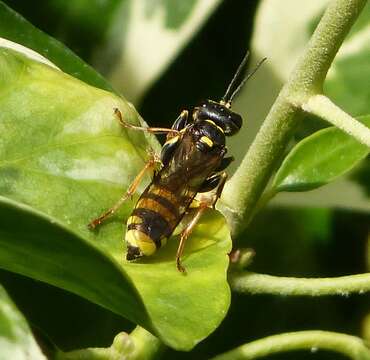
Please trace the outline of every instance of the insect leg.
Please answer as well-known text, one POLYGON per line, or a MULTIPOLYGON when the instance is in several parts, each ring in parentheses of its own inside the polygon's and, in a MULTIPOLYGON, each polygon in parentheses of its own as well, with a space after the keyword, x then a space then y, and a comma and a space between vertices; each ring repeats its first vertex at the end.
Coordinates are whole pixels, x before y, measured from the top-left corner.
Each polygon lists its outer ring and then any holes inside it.
POLYGON ((219 166, 219 167, 214 171, 219 172, 226 169, 231 163, 233 160, 234 162, 234 157, 232 156, 228 157, 224 157, 221 162, 219 166))
MULTIPOLYGON (((176 135, 172 133, 168 133, 166 138, 166 142, 164 144, 162 148, 161 154, 161 158, 163 165, 164 166, 168 165, 169 162, 171 158, 179 143, 180 135, 176 135)), ((188 117, 188 111, 184 109, 175 121, 172 126, 172 129, 179 131, 181 130, 186 126, 188 117)))
POLYGON ((208 192, 216 188, 218 185, 221 179, 221 174, 218 174, 216 173, 207 178, 202 184, 199 190, 197 191, 200 193, 208 192))
POLYGON ((212 207, 215 208, 216 203, 218 199, 219 199, 221 195, 225 184, 227 179, 228 175, 226 172, 222 172, 224 173, 221 173, 221 178, 219 182, 217 187, 215 196, 214 201, 212 204, 212 207))
POLYGON ((225 182, 227 178, 227 174, 224 172, 220 173, 216 173, 207 178, 203 183, 198 191, 200 193, 208 192, 216 188, 217 188, 217 190, 216 197, 220 195, 224 186, 225 182))
POLYGON ((200 218, 206 209, 210 207, 214 208, 217 201, 221 195, 223 189, 226 182, 227 176, 227 172, 222 172, 224 173, 219 174, 218 183, 215 187, 216 187, 216 193, 211 199, 207 200, 203 200, 199 203, 199 207, 195 209, 196 212, 193 218, 182 232, 180 237, 180 241, 177 252, 176 256, 176 260, 177 268, 180 272, 185 272, 185 268, 181 265, 181 257, 183 253, 185 245, 186 240, 189 236, 198 222, 200 218))
POLYGON ((170 133, 175 134, 175 135, 179 133, 179 131, 174 129, 155 127, 146 127, 136 126, 129 123, 123 120, 122 114, 118 108, 114 108, 114 114, 115 114, 119 122, 123 127, 135 130, 145 131, 150 133, 159 134, 163 133, 166 134, 170 133))
POLYGON ((153 154, 145 165, 144 167, 139 173, 129 187, 125 194, 118 200, 116 204, 105 212, 100 216, 90 222, 88 226, 90 229, 94 229, 109 217, 113 214, 122 206, 124 202, 134 194, 138 186, 142 180, 147 171, 154 168, 155 164, 159 161, 153 154))
POLYGON ((178 117, 174 122, 171 128, 178 131, 182 130, 187 125, 188 115, 188 110, 183 110, 178 117))
POLYGON ((180 242, 177 250, 176 259, 176 263, 178 271, 185 273, 186 271, 182 264, 181 263, 181 257, 183 253, 186 241, 189 236, 198 222, 200 218, 203 213, 208 207, 206 204, 201 203, 199 207, 195 210, 196 212, 193 218, 182 232, 180 238, 180 242))

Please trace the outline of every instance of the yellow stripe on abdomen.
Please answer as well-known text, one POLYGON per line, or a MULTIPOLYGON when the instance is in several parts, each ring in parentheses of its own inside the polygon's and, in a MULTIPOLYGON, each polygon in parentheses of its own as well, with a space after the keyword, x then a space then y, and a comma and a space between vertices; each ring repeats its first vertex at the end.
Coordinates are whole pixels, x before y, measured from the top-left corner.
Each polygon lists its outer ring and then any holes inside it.
POLYGON ((127 231, 125 236, 125 240, 129 246, 136 247, 140 249, 143 255, 148 256, 152 255, 156 250, 156 246, 154 242, 149 236, 142 232, 138 230, 133 229, 127 231))
POLYGON ((154 211, 162 217, 171 225, 172 225, 176 224, 177 220, 177 216, 169 209, 156 200, 148 197, 142 197, 138 202, 136 206, 136 208, 140 208, 152 210, 154 211))

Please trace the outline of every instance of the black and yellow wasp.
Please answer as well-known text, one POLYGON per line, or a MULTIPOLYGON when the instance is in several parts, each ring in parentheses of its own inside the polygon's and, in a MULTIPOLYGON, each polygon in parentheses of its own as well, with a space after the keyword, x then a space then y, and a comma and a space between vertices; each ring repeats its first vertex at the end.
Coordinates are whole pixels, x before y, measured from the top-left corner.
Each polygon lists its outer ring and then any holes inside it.
POLYGON ((152 255, 155 251, 164 245, 186 213, 188 213, 196 195, 212 191, 213 195, 198 202, 198 206, 192 210, 192 218, 181 234, 176 257, 177 267, 180 272, 186 271, 180 262, 186 240, 204 211, 209 207, 213 207, 220 196, 227 177, 225 170, 234 158, 225 156, 227 152, 225 141, 226 136, 231 136, 238 132, 242 125, 242 117, 231 110, 231 101, 251 75, 255 72, 265 59, 261 60, 254 70, 236 87, 237 80, 245 66, 248 57, 248 53, 239 66, 225 94, 219 102, 208 100, 202 102, 190 111, 184 109, 175 121, 171 129, 134 126, 124 121, 119 110, 115 108, 115 113, 121 125, 127 128, 155 133, 166 133, 167 137, 159 159, 153 155, 131 185, 124 196, 109 210, 90 223, 90 227, 94 228, 98 225, 107 217, 115 212, 134 192, 147 171, 156 167, 156 163, 160 163, 160 169, 155 171, 151 182, 141 195, 131 215, 128 219, 125 238, 127 245, 127 260, 132 260, 144 256, 152 255))

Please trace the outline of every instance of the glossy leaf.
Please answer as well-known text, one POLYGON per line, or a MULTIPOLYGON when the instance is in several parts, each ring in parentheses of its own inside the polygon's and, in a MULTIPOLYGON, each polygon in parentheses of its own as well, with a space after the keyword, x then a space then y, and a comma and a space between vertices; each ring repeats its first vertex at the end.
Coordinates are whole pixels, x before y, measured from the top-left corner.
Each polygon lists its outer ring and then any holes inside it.
POLYGON ((22 314, 18 310, 11 300, 2 286, 0 284, 0 360, 7 360, 11 359, 18 360, 26 360, 30 359, 35 360, 45 360, 46 358, 42 353, 36 342, 28 325, 22 314))
MULTIPOLYGON (((277 192, 286 191, 307 191, 319 187, 328 183, 352 169, 358 162, 367 156, 369 150, 366 146, 361 144, 354 139, 337 128, 331 127, 317 132, 298 143, 286 157, 276 175, 272 186, 272 190, 277 192)), ((360 118, 365 125, 370 126, 370 116, 360 118)))
POLYGON ((107 90, 113 90, 110 84, 98 73, 91 67, 84 62, 64 45, 35 27, 29 22, 2 2, 0 0, 0 37, 4 38, 32 49, 47 58, 65 72, 91 85, 107 90))
POLYGON ((122 220, 128 217, 134 203, 128 200, 120 212, 94 233, 87 229, 88 222, 111 206, 121 195, 142 167, 148 156, 148 147, 159 150, 156 139, 141 132, 123 129, 114 117, 113 108, 119 107, 126 121, 138 123, 138 116, 132 106, 112 94, 89 86, 45 65, 35 62, 9 49, 0 49, 0 98, 2 110, 0 114, 0 172, 1 218, 5 226, 1 226, 0 266, 63 288, 82 296, 142 325, 157 335, 170 346, 184 350, 189 349, 213 331, 225 316, 229 303, 229 290, 226 279, 226 273, 231 242, 225 222, 220 215, 212 211, 203 218, 186 247, 184 262, 189 274, 185 276, 177 272, 174 260, 178 239, 171 239, 166 247, 146 261, 131 263, 124 262, 124 252, 122 220))

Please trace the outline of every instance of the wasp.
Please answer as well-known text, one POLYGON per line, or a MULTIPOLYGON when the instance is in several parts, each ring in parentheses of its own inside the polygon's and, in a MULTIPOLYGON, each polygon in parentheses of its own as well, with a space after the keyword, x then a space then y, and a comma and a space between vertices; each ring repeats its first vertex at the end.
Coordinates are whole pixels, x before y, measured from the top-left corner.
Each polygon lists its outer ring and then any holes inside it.
POLYGON ((90 223, 90 228, 94 228, 99 225, 109 216, 115 213, 123 203, 133 195, 147 171, 155 169, 159 162, 159 170, 154 170, 152 180, 139 198, 127 223, 125 239, 127 246, 126 260, 132 260, 145 256, 149 256, 164 245, 175 229, 187 213, 192 212, 192 218, 181 233, 176 258, 177 269, 181 272, 186 272, 181 260, 186 240, 207 208, 214 207, 222 191, 227 178, 225 170, 234 159, 230 156, 226 156, 227 152, 225 141, 227 136, 232 136, 240 130, 243 122, 241 115, 231 110, 231 104, 233 99, 245 83, 255 72, 266 58, 261 60, 252 72, 237 85, 240 75, 244 68, 248 58, 248 52, 238 68, 225 93, 220 101, 205 100, 190 110, 183 110, 170 129, 164 128, 145 127, 135 126, 125 122, 120 111, 115 109, 115 114, 120 124, 126 128, 160 134, 166 134, 166 139, 159 158, 152 154, 149 160, 125 193, 114 206, 90 223), (196 195, 210 192, 214 195, 195 201, 196 195), (194 209, 193 203, 198 204, 194 209))

